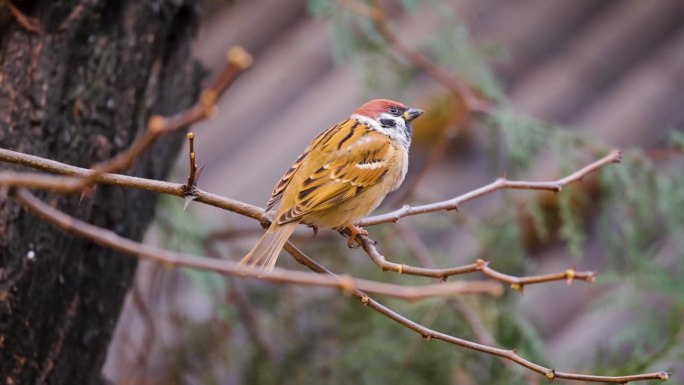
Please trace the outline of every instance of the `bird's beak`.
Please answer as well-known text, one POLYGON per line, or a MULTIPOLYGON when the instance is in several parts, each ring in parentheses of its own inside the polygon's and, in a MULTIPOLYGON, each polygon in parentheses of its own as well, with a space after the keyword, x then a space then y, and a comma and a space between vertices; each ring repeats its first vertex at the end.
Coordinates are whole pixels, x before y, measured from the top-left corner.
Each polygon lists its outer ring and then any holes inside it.
POLYGON ((424 110, 417 109, 415 108, 408 108, 404 113, 402 116, 406 122, 410 122, 414 120, 420 116, 424 113, 424 110))

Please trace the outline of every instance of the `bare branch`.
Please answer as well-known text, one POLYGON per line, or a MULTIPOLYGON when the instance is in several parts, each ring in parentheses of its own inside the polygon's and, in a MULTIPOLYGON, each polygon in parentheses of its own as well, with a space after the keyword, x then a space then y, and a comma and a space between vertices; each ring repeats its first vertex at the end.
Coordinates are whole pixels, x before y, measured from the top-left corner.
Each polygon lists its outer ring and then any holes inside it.
MULTIPOLYGON (((491 278, 510 285, 513 289, 523 291, 525 285, 561 280, 571 281, 575 279, 592 282, 595 276, 594 272, 576 272, 573 268, 558 273, 526 277, 517 277, 501 273, 489 267, 487 262, 483 260, 464 266, 440 269, 417 267, 387 261, 379 252, 369 237, 356 237, 371 259, 383 269, 406 274, 436 278, 444 280, 450 276, 475 272, 479 272, 491 278)), ((531 188, 557 191, 567 184, 580 179, 595 170, 609 163, 619 161, 620 151, 614 151, 605 157, 558 181, 546 182, 530 182, 499 180, 491 184, 447 201, 407 209, 401 213, 393 212, 369 218, 360 222, 375 224, 389 222, 386 218, 400 218, 404 216, 441 210, 443 207, 471 200, 490 192, 504 188, 531 188), (386 219, 378 221, 374 218, 386 219), (425 207, 431 207, 426 212, 425 207)), ((46 171, 80 177, 90 175, 94 171, 4 149, 0 149, 0 160, 16 163, 46 171)), ((95 181, 100 183, 130 187, 178 196, 185 197, 184 185, 115 174, 100 174, 95 181)), ((257 220, 263 223, 269 223, 262 208, 207 192, 197 188, 193 192, 196 201, 243 215, 257 220)))
POLYGON ((356 223, 357 226, 369 226, 391 222, 395 222, 404 217, 439 211, 458 210, 461 204, 475 199, 495 191, 505 189, 540 190, 559 192, 565 186, 571 183, 578 181, 602 167, 612 163, 619 163, 622 157, 622 153, 618 150, 613 150, 609 154, 577 171, 563 178, 553 181, 532 182, 530 181, 512 181, 504 178, 500 178, 489 184, 456 197, 448 200, 417 206, 413 206, 405 205, 399 209, 384 214, 368 217, 361 220, 356 223))
POLYGON ((155 115, 149 119, 147 131, 139 138, 131 144, 128 148, 111 159, 95 166, 96 173, 90 176, 83 181, 84 186, 96 182, 96 175, 122 170, 128 168, 140 154, 148 148, 161 136, 177 131, 202 120, 209 118, 214 115, 216 102, 221 95, 227 90, 240 73, 251 66, 253 57, 241 47, 233 47, 228 51, 226 65, 219 75, 209 86, 201 92, 200 97, 195 105, 170 117, 155 115))
POLYGON ((196 154, 194 150, 194 134, 191 132, 187 134, 187 138, 189 143, 189 174, 187 182, 184 187, 184 189, 188 194, 193 189, 197 182, 198 176, 199 178, 196 162, 196 154))
MULTIPOLYGON (((476 343, 435 331, 406 318, 372 299, 362 291, 364 282, 348 277, 336 277, 298 250, 295 246, 288 242, 284 248, 299 261, 312 270, 327 275, 316 275, 320 281, 303 272, 285 271, 277 267, 271 275, 259 278, 278 283, 289 283, 301 280, 302 284, 336 287, 355 296, 365 305, 421 335, 426 339, 437 339, 470 349, 504 358, 545 376, 550 379, 561 378, 575 380, 597 382, 622 383, 644 380, 666 380, 670 377, 667 372, 657 372, 625 376, 597 376, 555 371, 527 360, 518 355, 515 350, 508 350, 476 343)), ((79 221, 42 203, 25 190, 15 190, 14 196, 27 208, 38 213, 67 231, 72 231, 115 249, 174 266, 180 265, 219 272, 230 275, 242 275, 253 278, 258 276, 257 272, 240 269, 233 263, 171 252, 140 244, 121 237, 114 233, 79 221)), ((104 174, 97 177, 98 182, 123 185, 124 181, 135 183, 128 187, 149 188, 155 191, 181 196, 182 185, 111 174, 104 174)), ((206 203, 248 216, 261 221, 267 221, 260 208, 207 193, 202 192, 200 196, 206 203), (235 202, 240 204, 234 207, 235 202)), ((84 172, 89 173, 94 172, 21 154, 6 150, 0 150, 0 159, 14 158, 19 163, 45 169, 56 167, 62 173, 84 172)), ((372 245, 367 238, 362 238, 365 243, 372 245)))
POLYGON ((187 138, 189 143, 189 173, 187 183, 182 187, 185 196, 185 200, 184 209, 186 209, 190 202, 196 199, 195 193, 197 186, 197 182, 201 174, 203 167, 198 168, 196 162, 196 154, 194 150, 194 134, 191 132, 187 134, 187 138))
POLYGON ((397 36, 390 26, 385 12, 375 1, 371 1, 369 5, 359 0, 339 0, 341 4, 360 16, 364 17, 373 23, 376 29, 396 55, 409 62, 424 72, 446 88, 458 99, 462 101, 469 111, 486 112, 490 108, 489 103, 477 96, 469 86, 461 79, 455 76, 433 62, 426 56, 420 52, 413 49, 404 44, 402 40, 397 36))
POLYGON ((227 53, 227 63, 220 75, 213 81, 207 89, 203 90, 197 103, 191 107, 170 117, 165 117, 158 115, 152 116, 148 122, 148 128, 143 135, 133 142, 129 147, 112 158, 94 166, 92 172, 79 174, 82 179, 76 181, 64 178, 51 179, 47 177, 40 177, 40 180, 29 181, 21 180, 19 176, 10 174, 2 175, 2 181, 9 185, 19 186, 26 182, 32 187, 61 192, 69 192, 78 191, 100 181, 102 175, 127 168, 161 136, 177 131, 199 121, 209 118, 214 114, 216 101, 228 88, 241 72, 248 68, 252 62, 252 56, 240 47, 233 47, 227 53))
POLYGON ((440 268, 431 268, 419 267, 391 262, 387 261, 383 255, 378 251, 374 241, 366 236, 357 236, 357 241, 367 253, 371 260, 383 269, 383 271, 392 271, 402 274, 429 277, 446 280, 449 276, 478 272, 493 279, 510 285, 510 287, 521 292, 523 291, 526 285, 535 284, 554 281, 565 280, 569 283, 576 279, 589 282, 595 281, 595 272, 577 272, 574 268, 568 269, 563 272, 535 276, 519 277, 508 275, 497 271, 489 267, 489 263, 483 260, 479 259, 474 263, 462 266, 439 269, 440 268))
MULTIPOLYGON (((622 384, 633 381, 656 380, 668 381, 669 373, 663 371, 625 376, 600 376, 557 371, 534 363, 518 355, 515 349, 509 350, 477 343, 466 340, 433 330, 407 318, 379 303, 357 288, 351 291, 352 295, 361 301, 363 305, 367 306, 403 326, 419 334, 427 340, 435 339, 473 350, 503 358, 543 375, 549 380, 558 379, 563 379, 592 382, 617 383, 622 384)), ((286 243, 285 250, 289 253, 299 262, 316 272, 333 275, 333 273, 309 258, 290 243, 286 243)))
POLYGON ((233 262, 175 252, 142 244, 120 236, 109 230, 88 224, 51 207, 38 199, 25 189, 16 189, 13 193, 17 201, 24 207, 63 229, 80 235, 106 247, 172 267, 188 267, 201 270, 211 271, 226 275, 257 278, 279 284, 296 284, 308 286, 336 287, 345 292, 358 288, 374 293, 409 300, 414 300, 434 296, 442 296, 462 294, 491 294, 496 295, 501 293, 501 286, 490 282, 459 282, 411 287, 359 279, 347 276, 336 276, 322 275, 276 268, 271 274, 263 276, 256 270, 246 269, 233 262))
POLYGON ((20 26, 26 30, 36 35, 42 35, 43 32, 36 18, 27 16, 23 13, 15 6, 11 0, 0 0, 3 3, 8 7, 10 12, 20 26))
POLYGON ((72 177, 64 177, 31 173, 23 173, 8 171, 0 172, 0 185, 10 187, 24 187, 65 193, 73 191, 77 188, 81 182, 81 179, 72 177))

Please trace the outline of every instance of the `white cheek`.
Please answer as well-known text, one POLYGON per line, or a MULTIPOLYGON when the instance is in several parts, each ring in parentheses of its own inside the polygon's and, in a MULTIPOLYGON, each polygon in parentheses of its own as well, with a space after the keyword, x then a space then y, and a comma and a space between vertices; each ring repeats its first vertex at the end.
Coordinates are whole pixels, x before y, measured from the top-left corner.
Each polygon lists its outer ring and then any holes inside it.
POLYGON ((400 143, 404 148, 408 149, 410 145, 411 139, 407 134, 406 124, 403 118, 394 116, 387 113, 382 113, 377 120, 384 119, 392 119, 395 123, 395 127, 389 128, 385 128, 377 121, 362 115, 353 114, 351 118, 355 119, 362 123, 364 123, 371 127, 372 129, 385 135, 400 143))

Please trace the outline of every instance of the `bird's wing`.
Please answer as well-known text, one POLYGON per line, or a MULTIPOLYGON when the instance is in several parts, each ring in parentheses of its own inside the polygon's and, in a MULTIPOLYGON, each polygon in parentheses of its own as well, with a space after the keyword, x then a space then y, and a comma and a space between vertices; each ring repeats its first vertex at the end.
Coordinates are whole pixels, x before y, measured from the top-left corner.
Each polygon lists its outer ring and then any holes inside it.
POLYGON ((321 147, 321 142, 328 142, 334 133, 341 131, 345 131, 344 127, 353 126, 355 122, 350 119, 346 119, 323 132, 313 139, 312 141, 303 152, 295 161, 285 174, 281 178, 273 189, 271 196, 266 206, 266 212, 270 211, 273 207, 280 199, 292 179, 293 176, 300 167, 313 148, 321 147))
POLYGON ((345 122, 335 130, 328 130, 316 139, 311 152, 311 156, 306 158, 306 170, 312 170, 307 178, 301 178, 295 192, 294 204, 287 210, 282 209, 278 219, 278 223, 286 223, 299 219, 307 213, 329 209, 357 195, 363 190, 380 182, 390 170, 389 160, 394 158, 394 152, 398 150, 385 135, 371 130, 364 124, 353 119, 345 122))

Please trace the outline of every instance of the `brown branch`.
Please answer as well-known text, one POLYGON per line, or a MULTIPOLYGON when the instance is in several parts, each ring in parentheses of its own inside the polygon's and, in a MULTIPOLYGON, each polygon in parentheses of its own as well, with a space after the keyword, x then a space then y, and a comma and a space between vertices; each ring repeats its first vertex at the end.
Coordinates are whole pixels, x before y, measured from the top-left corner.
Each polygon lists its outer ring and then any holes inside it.
POLYGON ((32 173, 21 173, 9 171, 0 172, 0 185, 10 187, 24 187, 65 193, 73 191, 77 188, 81 181, 80 178, 47 175, 32 173))
POLYGON ((36 18, 27 16, 16 7, 11 0, 1 0, 8 7, 10 12, 17 22, 26 30, 37 35, 42 35, 43 32, 36 18))
POLYGON ((358 15, 366 18, 373 23, 376 29, 396 55, 409 62, 424 72, 446 88, 458 99, 462 101, 469 111, 482 112, 488 111, 490 107, 489 103, 474 93, 470 86, 464 81, 436 64, 424 54, 407 46, 403 42, 396 34, 390 26, 385 12, 375 1, 371 1, 369 5, 358 0, 340 0, 340 3, 358 15))
MULTIPOLYGON (((649 380, 660 380, 665 381, 669 379, 669 374, 663 371, 625 376, 600 376, 557 371, 534 363, 518 355, 515 349, 509 350, 477 343, 466 340, 433 330, 407 318, 379 303, 357 288, 351 291, 352 295, 361 301, 361 303, 405 327, 417 333, 427 340, 435 339, 473 350, 503 358, 543 375, 549 380, 558 379, 563 379, 592 382, 617 383, 623 384, 627 382, 649 380)), ((286 243, 285 250, 289 253, 298 261, 313 271, 325 274, 332 275, 333 273, 309 258, 290 243, 286 243)))
POLYGON ((336 287, 345 292, 358 288, 374 293, 409 300, 415 300, 430 297, 463 294, 501 294, 501 286, 490 282, 459 282, 411 287, 359 279, 348 276, 335 277, 276 268, 270 275, 262 276, 258 270, 246 269, 231 261, 226 261, 171 251, 139 243, 120 236, 109 230, 94 226, 79 220, 49 206, 38 199, 25 189, 17 189, 12 192, 16 199, 22 206, 61 228, 92 240, 96 243, 126 253, 172 267, 186 267, 215 272, 226 275, 260 279, 279 284, 297 284, 307 286, 336 287))
POLYGON ((137 139, 127 148, 112 158, 98 164, 93 167, 94 172, 88 174, 81 180, 76 183, 71 181, 60 183, 56 180, 52 190, 63 192, 78 191, 98 182, 98 178, 103 174, 126 169, 131 166, 138 157, 162 136, 177 131, 195 123, 213 116, 217 99, 224 93, 237 77, 241 73, 252 64, 252 56, 240 47, 233 47, 227 53, 227 64, 219 75, 209 86, 201 92, 199 100, 193 106, 170 117, 155 115, 148 120, 148 128, 142 136, 137 139))
MULTIPOLYGON (((18 152, 0 148, 0 160, 11 163, 18 164, 47 172, 81 178, 93 177, 95 182, 103 184, 139 189, 181 197, 184 197, 183 184, 173 183, 124 175, 108 173, 97 174, 94 170, 72 166, 60 162, 18 152)), ((264 210, 258 207, 197 189, 195 193, 197 196, 196 201, 252 218, 264 222, 264 210)), ((55 190, 51 187, 59 187, 59 183, 42 186, 49 190, 55 190)), ((69 178, 55 178, 56 183, 64 180, 68 182, 69 178)), ((9 181, 17 182, 17 178, 10 178, 9 181)), ((21 186, 18 182, 10 185, 21 186)), ((4 180, 0 177, 0 184, 4 180)), ((6 173, 0 173, 1 177, 6 173)))
MULTIPOLYGON (((251 66, 253 60, 251 55, 241 47, 233 47, 228 51, 226 65, 217 78, 207 88, 202 91, 196 104, 187 109, 169 117, 154 115, 148 120, 148 128, 144 135, 135 141, 125 150, 113 158, 94 167, 99 174, 117 171, 128 168, 138 156, 153 144, 160 136, 174 132, 200 121, 209 118, 214 115, 216 102, 221 95, 227 90, 240 73, 251 66)), ((86 185, 94 182, 97 174, 95 174, 84 181, 86 185)))
POLYGON ((571 282, 575 279, 590 282, 595 281, 595 272, 576 272, 574 268, 568 269, 563 272, 534 276, 520 277, 505 274, 492 269, 486 261, 479 259, 474 263, 457 267, 443 268, 433 268, 419 267, 387 261, 383 255, 379 252, 373 240, 366 236, 357 236, 357 241, 362 247, 374 263, 375 263, 385 271, 393 271, 402 274, 436 278, 442 280, 446 280, 449 276, 478 272, 493 279, 510 285, 510 287, 521 292, 523 291, 526 285, 555 281, 564 280, 571 282))
POLYGON ((197 189, 197 182, 201 174, 203 167, 198 168, 196 162, 196 154, 194 148, 194 134, 191 132, 187 134, 187 138, 189 143, 189 173, 188 178, 186 184, 182 187, 185 197, 184 210, 191 202, 196 199, 195 192, 197 189))
MULTIPOLYGON (((553 274, 527 277, 517 277, 501 273, 489 267, 487 262, 480 260, 472 264, 451 268, 437 269, 413 266, 386 261, 385 257, 379 253, 372 240, 366 237, 356 237, 371 259, 383 269, 413 275, 437 278, 443 280, 450 276, 475 272, 479 272, 491 278, 508 284, 514 289, 522 291, 525 285, 552 281, 577 279, 591 282, 594 278, 595 272, 577 272, 573 269, 553 274)), ((383 223, 397 220, 401 217, 452 208, 459 203, 468 201, 502 188, 520 188, 558 191, 564 186, 581 178, 607 164, 618 161, 620 157, 620 151, 614 151, 605 157, 564 178, 550 182, 531 182, 499 180, 493 183, 450 200, 406 209, 406 208, 360 221, 363 225, 383 223)), ((0 160, 20 164, 50 172, 82 177, 89 175, 95 171, 68 165, 58 162, 9 150, 0 149, 0 160)), ((99 183, 137 188, 185 198, 184 185, 115 174, 100 174, 95 181, 99 183)), ((196 201, 243 215, 257 220, 264 224, 269 222, 261 208, 228 198, 206 192, 197 188, 193 193, 196 201)))
POLYGON ((199 176, 196 163, 196 155, 194 149, 194 134, 191 132, 187 134, 187 138, 189 143, 189 174, 187 182, 183 188, 188 195, 196 185, 199 176))
MULTIPOLYGON (((406 245, 420 265, 431 268, 435 268, 437 264, 431 254, 428 247, 420 238, 415 229, 405 222, 397 222, 396 229, 402 240, 406 245)), ((462 300, 454 298, 447 301, 450 306, 470 327, 478 342, 488 345, 495 345, 496 341, 489 331, 484 327, 484 323, 479 315, 473 308, 467 305, 462 300)))
POLYGON ((448 200, 417 206, 413 206, 405 205, 399 209, 383 214, 365 218, 356 223, 357 226, 369 226, 391 222, 395 222, 404 217, 439 211, 458 210, 461 204, 475 199, 498 190, 507 189, 540 190, 559 192, 568 184, 578 181, 602 167, 612 163, 620 163, 623 154, 618 150, 613 150, 609 154, 577 171, 563 178, 553 181, 532 182, 530 181, 514 181, 500 178, 489 184, 461 195, 448 200))
MULTIPOLYGON (((666 380, 670 377, 667 372, 657 372, 625 376, 599 376, 562 372, 536 364, 519 356, 516 351, 493 347, 476 343, 435 331, 406 318, 379 303, 360 290, 360 282, 347 277, 338 277, 331 274, 317 276, 325 279, 320 282, 322 286, 334 286, 352 294, 364 304, 394 321, 416 332, 428 340, 436 339, 477 351, 504 358, 545 376, 550 379, 560 378, 583 381, 621 383, 644 380, 666 380)), ((257 277, 258 273, 248 270, 239 269, 235 264, 167 251, 140 244, 121 237, 114 233, 79 221, 42 203, 25 190, 15 190, 14 195, 25 207, 38 213, 64 229, 95 240, 100 243, 115 249, 178 267, 181 261, 186 266, 206 269, 232 275, 244 275, 250 277, 257 277)), ((114 175, 106 174, 97 177, 106 180, 119 182, 128 178, 137 179, 137 187, 154 187, 157 191, 164 190, 179 196, 181 186, 168 183, 114 175)), ((284 248, 304 265, 319 273, 330 273, 301 252, 288 242, 284 248)), ((282 269, 276 268, 271 275, 259 278, 278 283, 284 283, 288 280, 292 281, 305 276, 300 272, 288 272, 287 277, 282 269)), ((226 207, 229 211, 240 212, 264 222, 263 209, 241 203, 240 207, 226 207)), ((212 202, 218 207, 229 199, 208 194, 206 203, 212 202)), ((46 166, 45 161, 36 162, 36 157, 22 158, 35 166, 46 166)), ((60 162, 48 161, 50 166, 54 166, 60 162)), ((1 150, 0 156, 7 155, 7 150, 1 150)), ((303 281, 311 282, 307 276, 303 281)), ((64 174, 64 167, 59 167, 64 174)), ((93 170, 83 170, 88 173, 93 170)))

